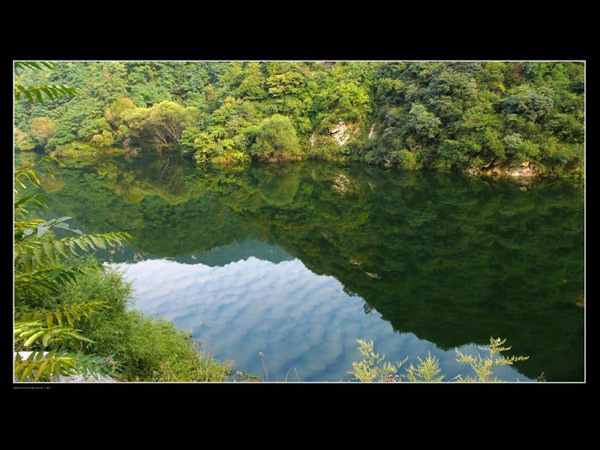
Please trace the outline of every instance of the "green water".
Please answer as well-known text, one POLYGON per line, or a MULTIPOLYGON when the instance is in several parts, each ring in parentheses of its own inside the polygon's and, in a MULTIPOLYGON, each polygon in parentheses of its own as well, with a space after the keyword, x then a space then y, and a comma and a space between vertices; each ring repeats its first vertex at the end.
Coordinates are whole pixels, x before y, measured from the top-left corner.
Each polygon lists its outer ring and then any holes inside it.
POLYGON ((242 169, 199 170, 175 153, 76 162, 60 169, 56 180, 45 180, 50 216, 73 216, 72 224, 87 232, 128 231, 136 238, 131 247, 104 258, 123 265, 138 290, 138 309, 167 318, 209 344, 216 357, 235 360, 239 368, 262 375, 263 365, 256 352, 261 348, 280 380, 296 368, 302 382, 347 379, 351 361, 358 359, 355 338, 371 338, 391 357, 438 355, 449 375, 458 371, 452 363, 454 347, 469 348, 488 343, 490 336, 506 337, 516 354, 529 355, 530 360, 515 365, 516 372, 506 372, 504 379, 534 379, 543 372, 548 381, 582 381, 584 377, 584 308, 578 305, 584 294, 583 188, 558 180, 535 181, 525 187, 511 180, 481 179, 458 175, 423 172, 412 173, 365 166, 309 162, 278 165, 257 165, 242 169))

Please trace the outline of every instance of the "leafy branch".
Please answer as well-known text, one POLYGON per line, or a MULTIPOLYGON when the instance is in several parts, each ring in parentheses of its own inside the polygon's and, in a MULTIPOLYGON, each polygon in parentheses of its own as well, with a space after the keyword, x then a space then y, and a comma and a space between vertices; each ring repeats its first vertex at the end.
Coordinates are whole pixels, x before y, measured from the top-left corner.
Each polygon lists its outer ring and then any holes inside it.
POLYGON ((15 84, 15 99, 20 100, 21 95, 24 95, 30 103, 35 103, 35 99, 44 105, 44 94, 52 101, 62 96, 71 96, 76 94, 77 92, 76 88, 63 85, 52 85, 34 86, 26 87, 20 84, 15 84))
POLYGON ((39 70, 43 70, 43 68, 53 69, 56 65, 52 62, 42 61, 38 62, 28 61, 19 61, 14 63, 14 67, 16 71, 16 69, 29 68, 39 70))
MULTIPOLYGON (((28 86, 28 87, 15 83, 15 98, 18 102, 23 94, 32 105, 36 100, 42 104, 44 104, 44 95, 51 101, 63 96, 69 96, 76 95, 78 89, 61 84, 34 86, 28 86)), ((53 69, 56 63, 44 61, 37 62, 33 61, 20 61, 14 63, 15 71, 26 68, 36 70, 53 69)))
POLYGON ((105 302, 99 301, 94 301, 92 302, 80 302, 64 306, 61 308, 49 310, 39 309, 29 313, 19 313, 17 316, 18 320, 23 322, 32 321, 37 321, 41 320, 45 321, 48 327, 52 327, 55 320, 61 328, 63 325, 63 316, 71 327, 75 324, 73 319, 79 320, 83 317, 89 317, 91 313, 104 309, 107 307, 105 302))
POLYGON ((41 310, 37 310, 32 313, 23 313, 19 314, 15 321, 14 329, 15 345, 19 348, 27 348, 36 345, 40 345, 44 348, 50 344, 58 342, 68 336, 84 341, 93 342, 79 333, 81 330, 74 328, 74 322, 84 317, 89 317, 91 313, 106 308, 105 302, 96 301, 94 302, 83 302, 65 306, 61 308, 49 311, 41 310), (63 319, 66 321, 67 325, 64 324, 63 319))
POLYGON ((53 350, 47 353, 42 351, 33 352, 24 360, 18 352, 15 356, 15 374, 19 381, 26 381, 28 378, 33 381, 49 381, 52 375, 70 376, 76 374, 80 374, 86 377, 88 373, 97 378, 101 375, 104 376, 114 376, 119 369, 118 364, 113 360, 111 356, 105 357, 92 356, 79 353, 72 353, 53 350))
MULTIPOLYGON (((22 189, 27 189, 26 182, 29 182, 32 186, 37 187, 41 186, 41 181, 35 169, 41 168, 50 174, 50 176, 54 177, 54 172, 48 163, 54 162, 60 165, 63 162, 52 156, 44 156, 37 161, 24 164, 16 168, 14 173, 15 181, 22 189)), ((14 192, 18 195, 18 190, 15 188, 14 192)))
MULTIPOLYGON (((62 163, 52 156, 46 156, 35 162, 25 164, 15 169, 14 206, 15 220, 14 265, 15 271, 14 282, 16 299, 31 295, 41 295, 50 292, 54 294, 59 293, 61 287, 76 280, 86 269, 102 269, 102 264, 78 264, 70 268, 63 263, 78 255, 78 249, 84 252, 124 244, 132 239, 128 233, 108 233, 83 236, 81 230, 72 230, 66 222, 70 217, 47 220, 27 217, 31 210, 42 210, 48 205, 43 195, 35 194, 19 197, 17 186, 27 190, 27 182, 37 188, 42 184, 36 170, 42 168, 54 177, 50 162, 62 163), (67 229, 79 235, 73 238, 56 239, 50 231, 55 228, 67 229)), ((66 338, 75 338, 82 341, 92 341, 79 333, 80 329, 75 328, 76 321, 106 307, 104 302, 94 301, 73 304, 52 310, 39 309, 29 313, 16 313, 14 325, 15 349, 35 347, 45 348, 66 338)), ((50 352, 34 351, 24 360, 17 350, 14 365, 15 373, 20 381, 33 378, 34 381, 49 380, 52 375, 72 375, 78 373, 84 376, 101 374, 112 375, 118 366, 110 356, 106 358, 63 352, 54 347, 50 352)), ((35 99, 44 104, 44 95, 53 100, 60 96, 76 94, 76 89, 62 85, 54 85, 31 87, 15 84, 15 97, 18 101, 23 94, 33 104, 35 99)), ((54 67, 54 63, 44 62, 15 62, 15 70, 26 68, 37 70, 54 67)))

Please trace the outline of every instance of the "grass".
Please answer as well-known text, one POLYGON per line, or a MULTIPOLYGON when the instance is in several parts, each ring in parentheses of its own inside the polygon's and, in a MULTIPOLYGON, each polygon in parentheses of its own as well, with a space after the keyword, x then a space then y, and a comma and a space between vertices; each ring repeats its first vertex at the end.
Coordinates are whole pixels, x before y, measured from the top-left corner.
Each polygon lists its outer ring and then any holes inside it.
POLYGON ((79 351, 100 356, 111 356, 121 367, 118 377, 120 381, 181 382, 220 382, 228 380, 232 371, 232 363, 222 363, 200 349, 199 344, 188 334, 178 329, 170 322, 145 316, 131 309, 134 300, 131 284, 124 280, 122 273, 114 268, 107 268, 102 272, 91 272, 79 278, 76 283, 71 284, 56 297, 44 299, 41 306, 48 307, 86 301, 102 301, 107 303, 108 308, 94 313, 87 319, 81 321, 79 327, 84 335, 94 342, 89 343, 71 339, 65 340, 62 345, 66 350, 79 351))

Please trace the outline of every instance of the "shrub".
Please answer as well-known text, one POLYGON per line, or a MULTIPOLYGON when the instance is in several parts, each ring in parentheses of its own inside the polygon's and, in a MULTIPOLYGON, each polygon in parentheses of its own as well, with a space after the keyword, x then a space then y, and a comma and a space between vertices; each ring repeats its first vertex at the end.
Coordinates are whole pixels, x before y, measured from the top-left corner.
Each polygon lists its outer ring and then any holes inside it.
POLYGON ((50 119, 42 117, 38 117, 33 119, 31 125, 31 131, 32 135, 42 143, 46 143, 54 134, 55 130, 55 125, 50 119))
POLYGON ((35 144, 27 133, 20 130, 16 127, 14 127, 15 148, 21 151, 30 151, 35 148, 35 144))
POLYGON ((276 114, 269 118, 263 120, 256 131, 255 142, 251 149, 252 155, 261 160, 277 160, 298 159, 302 154, 295 128, 289 118, 276 114))
POLYGON ((397 151, 392 151, 389 155, 389 159, 390 163, 396 165, 401 168, 407 170, 417 170, 421 168, 421 164, 417 160, 417 155, 405 149, 397 151))
MULTIPOLYGON (((90 273, 65 288, 53 301, 57 304, 68 304, 84 301, 103 300, 109 307, 95 313, 80 325, 83 334, 94 342, 85 344, 85 352, 103 356, 111 355, 122 367, 121 377, 128 381, 226 381, 231 370, 231 364, 224 364, 199 351, 198 344, 186 333, 177 329, 171 322, 147 317, 136 311, 129 310, 134 303, 132 284, 124 280, 122 272, 110 266, 104 272, 90 273)), ((66 345, 79 348, 82 344, 73 340, 66 345)))

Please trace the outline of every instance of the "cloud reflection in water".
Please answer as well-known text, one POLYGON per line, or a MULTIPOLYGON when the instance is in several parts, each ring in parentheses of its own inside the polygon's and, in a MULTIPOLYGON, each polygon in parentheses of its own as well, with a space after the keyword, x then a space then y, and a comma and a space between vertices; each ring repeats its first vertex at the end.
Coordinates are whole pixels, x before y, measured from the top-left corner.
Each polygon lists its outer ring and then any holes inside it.
MULTIPOLYGON (((418 356, 425 357, 428 351, 439 359, 447 381, 461 373, 468 374, 466 366, 456 363, 454 351, 445 351, 411 333, 398 333, 374 310, 370 315, 364 312, 364 301, 359 297, 346 294, 341 283, 333 277, 314 274, 297 259, 274 263, 252 257, 216 267, 201 264, 187 264, 161 259, 119 264, 124 269, 126 278, 133 281, 137 300, 135 308, 146 314, 173 321, 178 328, 192 331, 194 338, 201 340, 203 348, 222 360, 234 360, 236 369, 264 377, 264 370, 258 352, 264 353, 270 381, 298 380, 303 381, 348 381, 352 362, 360 359, 356 338, 372 339, 375 343, 375 350, 393 362, 401 360, 406 356, 416 365, 418 356)), ((496 372, 501 379, 509 381, 528 381, 512 367, 499 367, 496 372)), ((476 352, 476 344, 461 346, 463 352, 476 352)))

